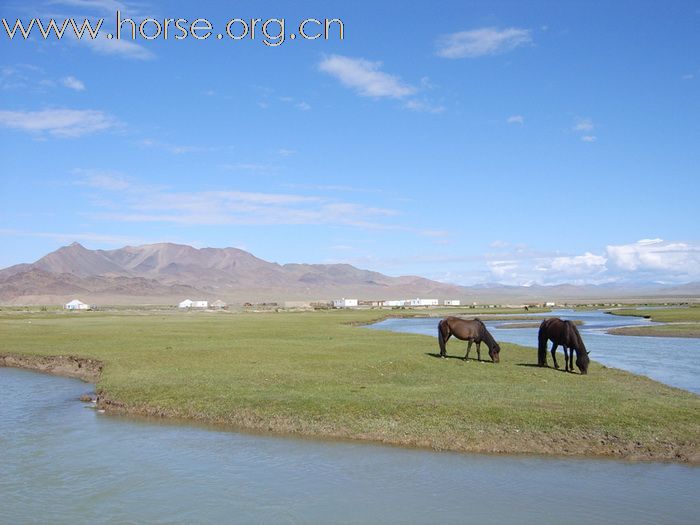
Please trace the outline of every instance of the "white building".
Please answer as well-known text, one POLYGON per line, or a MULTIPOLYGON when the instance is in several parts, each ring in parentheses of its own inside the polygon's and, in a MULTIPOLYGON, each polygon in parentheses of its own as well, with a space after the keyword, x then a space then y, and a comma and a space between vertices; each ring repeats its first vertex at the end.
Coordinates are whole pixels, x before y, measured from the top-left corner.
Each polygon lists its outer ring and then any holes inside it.
POLYGON ((74 299, 64 305, 64 309, 69 310, 87 310, 91 309, 89 305, 84 303, 77 299, 74 299))
POLYGON ((389 307, 401 307, 405 306, 408 301, 406 300, 388 300, 384 302, 384 306, 389 307))
POLYGON ((228 307, 227 303, 221 300, 216 300, 210 305, 212 309, 225 309, 228 307))
POLYGON ((453 299, 454 300, 444 300, 444 303, 442 303, 446 306, 458 306, 462 303, 460 302, 462 301, 453 299))
POLYGON ((410 302, 410 306, 437 306, 440 304, 439 303, 438 299, 425 299, 417 298, 415 299, 411 299, 410 302))
POLYGON ((189 308, 197 308, 204 309, 208 308, 208 301, 202 300, 193 300, 187 299, 179 303, 179 307, 184 309, 189 308))
POLYGON ((333 300, 333 308, 343 308, 358 307, 358 299, 349 299, 344 298, 340 299, 333 300))
POLYGON ((545 305, 545 307, 555 307, 555 302, 546 302, 545 305))

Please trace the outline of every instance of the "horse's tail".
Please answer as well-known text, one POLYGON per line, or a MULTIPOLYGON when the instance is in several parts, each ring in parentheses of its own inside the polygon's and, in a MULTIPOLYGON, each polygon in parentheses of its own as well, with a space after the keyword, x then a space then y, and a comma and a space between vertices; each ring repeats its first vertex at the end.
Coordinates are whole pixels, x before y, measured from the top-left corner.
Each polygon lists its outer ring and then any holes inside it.
POLYGON ((445 325, 445 321, 444 319, 439 322, 438 327, 438 339, 440 350, 440 355, 442 356, 446 355, 446 346, 445 337, 443 333, 443 328, 445 325))
POLYGON ((546 356, 548 336, 547 333, 547 328, 548 320, 546 320, 541 323, 538 333, 538 366, 546 366, 546 356))

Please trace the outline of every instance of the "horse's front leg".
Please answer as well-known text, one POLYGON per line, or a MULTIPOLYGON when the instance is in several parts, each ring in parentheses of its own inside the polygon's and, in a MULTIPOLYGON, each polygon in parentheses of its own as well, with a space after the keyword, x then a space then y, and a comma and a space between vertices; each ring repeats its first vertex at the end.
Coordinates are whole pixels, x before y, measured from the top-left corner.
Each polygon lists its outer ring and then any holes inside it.
POLYGON ((573 365, 574 355, 574 350, 573 348, 569 348, 569 371, 573 373, 574 371, 573 365))
POLYGON ((553 346, 551 350, 551 354, 554 362, 554 366, 556 369, 560 369, 559 368, 556 358, 556 349, 558 348, 558 344, 554 343, 553 342, 553 346))
POLYGON ((574 367, 573 369, 574 363, 574 348, 570 348, 569 351, 569 371, 573 373, 574 371, 574 367))
POLYGON ((472 341, 468 341, 468 343, 466 353, 464 359, 466 361, 468 361, 470 350, 472 345, 472 341))
POLYGON ((476 343, 477 353, 478 357, 478 361, 481 362, 480 350, 480 346, 481 342, 480 341, 476 343))
POLYGON ((568 347, 564 346, 563 347, 565 362, 565 371, 568 372, 569 372, 569 355, 567 352, 567 348, 568 347))

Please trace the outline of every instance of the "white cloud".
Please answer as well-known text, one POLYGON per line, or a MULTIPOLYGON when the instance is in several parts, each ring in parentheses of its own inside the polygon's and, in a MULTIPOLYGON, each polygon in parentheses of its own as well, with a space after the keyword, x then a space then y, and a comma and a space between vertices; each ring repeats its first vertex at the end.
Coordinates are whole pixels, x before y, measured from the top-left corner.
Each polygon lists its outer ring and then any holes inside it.
POLYGON ((575 120, 573 127, 572 126, 573 131, 582 132, 590 132, 594 130, 595 126, 591 118, 583 118, 577 117, 575 120))
POLYGON ((199 146, 175 144, 156 140, 148 138, 140 141, 139 145, 143 147, 162 150, 175 155, 194 153, 211 152, 227 149, 226 147, 206 146, 199 146))
MULTIPOLYGON (((112 16, 119 10, 123 18, 130 18, 136 21, 147 18, 159 18, 152 15, 147 15, 143 8, 149 8, 140 2, 136 3, 124 2, 117 0, 49 0, 48 4, 59 6, 60 13, 51 13, 52 18, 68 18, 72 17, 79 21, 86 17, 94 19, 98 16, 105 19, 105 15, 112 16)), ((117 56, 128 59, 141 60, 149 60, 155 58, 155 53, 127 38, 131 36, 127 29, 126 34, 122 33, 122 39, 107 38, 108 33, 103 26, 97 38, 92 39, 85 33, 79 40, 72 31, 66 34, 72 37, 71 41, 76 44, 87 46, 95 52, 100 54, 117 56)), ((95 22, 92 27, 97 27, 95 22)))
POLYGON ((46 73, 42 68, 29 64, 14 64, 16 65, 0 67, 0 89, 30 91, 44 93, 49 89, 54 88, 59 85, 77 91, 83 91, 85 87, 84 83, 80 80, 73 76, 67 76, 60 79, 46 78, 46 73))
POLYGON ((85 90, 85 86, 83 82, 76 78, 72 76, 68 76, 61 79, 61 83, 66 87, 73 90, 77 91, 81 91, 85 90))
POLYGON ((509 117, 508 117, 506 121, 509 124, 517 124, 524 125, 524 117, 521 115, 513 115, 509 117))
POLYGON ((290 188, 328 192, 348 192, 371 193, 383 193, 383 190, 375 188, 361 187, 344 185, 328 184, 308 184, 288 183, 283 186, 290 188))
POLYGON ((85 214, 100 220, 140 223, 161 223, 181 225, 323 225, 342 226, 374 231, 392 231, 434 238, 444 238, 448 232, 398 224, 394 219, 401 214, 397 210, 355 202, 349 202, 326 196, 314 195, 234 191, 175 192, 163 187, 143 186, 117 173, 91 170, 75 170, 76 174, 83 175, 75 184, 103 191, 97 199, 94 194, 90 201, 97 211, 85 214))
POLYGON ((632 272, 649 272, 658 274, 662 280, 675 276, 696 279, 700 278, 700 243, 678 242, 671 242, 660 239, 644 239, 635 243, 623 245, 611 245, 606 248, 607 255, 615 266, 622 270, 632 272))
POLYGON ((268 164, 245 162, 230 164, 222 164, 220 167, 225 170, 230 171, 242 171, 262 173, 271 173, 277 171, 277 169, 275 166, 268 164))
POLYGON ((422 235, 437 235, 431 231, 385 223, 383 219, 396 216, 398 212, 394 210, 357 203, 339 201, 323 196, 295 194, 231 191, 173 192, 163 188, 141 186, 117 173, 88 170, 75 170, 81 177, 76 184, 104 191, 105 199, 93 200, 93 204, 108 210, 92 215, 101 219, 125 222, 157 222, 186 225, 264 225, 331 224, 377 230, 400 230, 422 235))
POLYGON ((426 101, 414 99, 410 99, 405 103, 405 107, 408 109, 419 112, 424 112, 428 113, 437 114, 441 113, 445 111, 445 107, 441 105, 436 105, 426 101))
POLYGON ((0 69, 0 89, 27 89, 31 87, 34 82, 41 82, 35 79, 40 70, 34 66, 26 65, 21 65, 15 66, 5 66, 0 69))
POLYGON ((54 109, 38 111, 0 111, 0 125, 11 128, 39 134, 45 132, 53 136, 63 138, 73 138, 114 128, 118 124, 115 118, 101 111, 91 110, 54 109))
POLYGON ((77 169, 72 172, 79 177, 75 184, 103 190, 114 191, 123 191, 132 188, 132 182, 122 175, 116 172, 95 170, 77 169))
POLYGON ((571 129, 576 133, 580 134, 580 140, 589 143, 593 143, 597 141, 597 136, 592 134, 596 127, 592 119, 590 118, 577 117, 574 121, 574 123, 571 129))
POLYGON ((155 54, 144 47, 131 41, 122 38, 118 40, 115 38, 109 39, 105 37, 99 37, 95 39, 85 38, 75 41, 87 45, 94 51, 100 54, 109 55, 113 55, 128 59, 141 60, 149 60, 155 58, 155 54))
POLYGON ((345 86, 355 90, 361 96, 380 98, 384 97, 400 99, 416 93, 416 88, 403 82, 399 77, 381 71, 382 63, 369 61, 362 58, 354 58, 338 55, 331 55, 323 59, 318 66, 320 70, 336 78, 345 86))
POLYGON ((700 280, 700 243, 696 242, 665 241, 661 239, 644 239, 635 243, 607 246, 603 253, 595 253, 588 251, 580 255, 562 255, 532 251, 528 249, 516 248, 504 243, 497 242, 491 244, 497 249, 496 253, 486 254, 485 260, 491 279, 505 284, 522 285, 535 283, 542 284, 558 284, 562 283, 585 284, 598 284, 614 282, 654 282, 679 283, 700 280))
POLYGON ((586 254, 574 256, 564 256, 554 257, 549 264, 539 268, 548 271, 556 272, 559 276, 574 277, 586 277, 590 278, 595 277, 606 271, 607 257, 600 255, 596 255, 589 252, 584 253, 586 254))
POLYGON ((502 54, 532 42, 531 31, 527 29, 517 28, 512 28, 499 29, 494 26, 444 35, 438 39, 436 55, 451 59, 464 58, 474 58, 489 55, 502 54))
POLYGON ((403 107, 412 111, 436 114, 442 113, 446 108, 442 105, 431 102, 424 97, 418 98, 407 98, 416 94, 420 91, 430 90, 436 88, 427 77, 421 78, 420 89, 403 81, 400 77, 381 71, 382 63, 369 61, 362 58, 354 58, 338 55, 331 55, 323 59, 319 64, 319 70, 329 74, 337 79, 344 85, 354 90, 361 96, 376 98, 382 98, 401 99, 405 101, 403 107))
POLYGON ((79 9, 84 10, 98 11, 106 13, 113 13, 119 10, 123 12, 129 8, 126 3, 115 0, 50 0, 50 4, 62 5, 81 8, 79 9))
POLYGON ((395 215, 396 211, 354 203, 333 202, 321 197, 292 194, 261 193, 232 191, 207 191, 192 193, 160 192, 155 199, 150 196, 126 202, 124 211, 115 213, 97 214, 100 218, 128 222, 157 222, 187 225, 288 225, 311 224, 332 224, 358 227, 366 229, 384 229, 393 227, 376 221, 376 219, 395 215))
POLYGON ((300 102, 295 104, 295 107, 303 111, 307 111, 311 109, 311 106, 306 102, 302 101, 300 102))
POLYGON ((518 262, 511 260, 495 260, 486 262, 493 276, 499 279, 510 279, 517 276, 515 270, 518 270, 518 262))

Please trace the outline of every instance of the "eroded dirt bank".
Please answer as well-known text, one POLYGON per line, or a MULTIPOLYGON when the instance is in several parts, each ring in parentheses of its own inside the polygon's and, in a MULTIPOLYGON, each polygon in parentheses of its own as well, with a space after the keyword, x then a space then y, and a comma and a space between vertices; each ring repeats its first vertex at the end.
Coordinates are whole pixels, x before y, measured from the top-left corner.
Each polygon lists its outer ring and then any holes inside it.
POLYGON ((82 358, 71 356, 40 356, 9 354, 0 354, 0 366, 27 369, 62 376, 76 378, 87 382, 94 383, 98 381, 102 370, 102 363, 98 360, 82 358))

